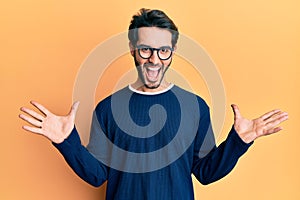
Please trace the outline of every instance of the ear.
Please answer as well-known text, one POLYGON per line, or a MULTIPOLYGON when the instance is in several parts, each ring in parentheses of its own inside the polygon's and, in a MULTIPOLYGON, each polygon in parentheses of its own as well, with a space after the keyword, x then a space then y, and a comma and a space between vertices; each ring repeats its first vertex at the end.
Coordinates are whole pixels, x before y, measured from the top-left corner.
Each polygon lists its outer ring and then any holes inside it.
POLYGON ((173 48, 173 53, 175 53, 177 49, 177 45, 176 44, 173 48))
POLYGON ((134 53, 135 49, 132 43, 130 41, 129 43, 129 47, 131 55, 134 56, 134 53))

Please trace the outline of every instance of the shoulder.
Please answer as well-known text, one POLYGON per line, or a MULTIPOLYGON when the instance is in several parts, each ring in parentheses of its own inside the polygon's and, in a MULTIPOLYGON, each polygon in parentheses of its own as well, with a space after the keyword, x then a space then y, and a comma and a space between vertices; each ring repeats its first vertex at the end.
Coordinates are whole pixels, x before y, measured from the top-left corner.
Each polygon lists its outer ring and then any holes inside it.
POLYGON ((200 110, 204 111, 208 111, 209 110, 209 106, 208 105, 204 99, 198 95, 192 92, 186 90, 176 85, 174 85, 174 87, 172 89, 173 92, 177 94, 179 95, 177 96, 184 98, 184 99, 188 99, 189 101, 194 100, 196 100, 200 109, 200 110))
POLYGON ((131 91, 127 88, 129 87, 125 87, 117 91, 110 95, 98 102, 95 108, 95 111, 98 113, 102 113, 106 111, 110 110, 111 106, 111 102, 113 98, 114 97, 112 96, 117 97, 113 99, 118 99, 118 97, 119 97, 131 91))
POLYGON ((105 98, 99 102, 97 104, 95 108, 95 110, 97 113, 101 113, 109 108, 111 100, 111 95, 105 98))

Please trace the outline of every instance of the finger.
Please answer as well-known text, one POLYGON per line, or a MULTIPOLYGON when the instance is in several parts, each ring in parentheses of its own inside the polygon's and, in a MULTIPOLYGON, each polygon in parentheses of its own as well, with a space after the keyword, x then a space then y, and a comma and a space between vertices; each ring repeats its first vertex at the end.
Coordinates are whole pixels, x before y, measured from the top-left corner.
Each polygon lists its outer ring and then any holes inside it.
POLYGON ((20 118, 34 126, 39 127, 43 126, 42 125, 42 122, 38 120, 28 116, 21 114, 19 116, 20 118))
POLYGON ((33 105, 44 114, 47 116, 47 115, 52 112, 49 111, 42 105, 37 102, 33 101, 31 101, 29 102, 33 105))
POLYGON ((75 104, 73 104, 69 113, 70 116, 75 117, 76 114, 79 106, 79 103, 81 102, 77 101, 75 102, 73 103, 75 104))
POLYGON ((234 113, 234 119, 242 118, 241 114, 237 105, 233 104, 231 106, 234 113))
POLYGON ((267 130, 265 134, 266 135, 268 135, 279 132, 280 131, 284 128, 280 127, 275 127, 275 128, 267 130))
POLYGON ((28 126, 22 126, 23 129, 30 132, 38 134, 42 134, 42 130, 43 129, 34 127, 28 126))
POLYGON ((286 115, 283 116, 278 118, 273 120, 273 121, 270 122, 266 124, 265 129, 267 130, 272 129, 281 123, 287 120, 288 118, 288 116, 286 115))
POLYGON ((278 109, 274 109, 276 110, 273 110, 269 112, 266 113, 260 117, 262 120, 266 120, 267 119, 273 115, 277 113, 282 112, 278 109))
POLYGON ((23 106, 20 110, 24 112, 34 118, 40 121, 43 121, 44 117, 41 115, 30 109, 24 107, 23 106))
POLYGON ((288 117, 288 113, 280 111, 280 112, 274 114, 268 118, 264 120, 265 123, 269 123, 280 118, 284 117, 288 117))

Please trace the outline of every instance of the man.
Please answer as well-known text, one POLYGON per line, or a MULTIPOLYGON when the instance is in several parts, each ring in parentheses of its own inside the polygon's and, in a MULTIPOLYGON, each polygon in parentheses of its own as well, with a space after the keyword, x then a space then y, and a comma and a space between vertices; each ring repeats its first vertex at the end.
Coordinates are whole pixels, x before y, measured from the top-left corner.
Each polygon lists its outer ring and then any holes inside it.
POLYGON ((216 147, 211 127, 209 109, 204 100, 197 96, 171 83, 167 82, 164 76, 170 66, 177 47, 178 31, 174 23, 163 11, 155 10, 141 9, 139 13, 132 18, 128 35, 130 41, 129 45, 138 73, 137 81, 106 98, 97 105, 94 112, 90 138, 90 142, 87 148, 81 145, 80 139, 74 124, 74 120, 79 103, 75 101, 68 116, 57 116, 48 111, 45 107, 36 102, 30 102, 44 114, 40 114, 22 106, 21 110, 29 115, 20 114, 21 118, 34 126, 22 126, 25 130, 46 136, 62 154, 70 166, 82 179, 95 186, 99 186, 107 180, 107 188, 106 199, 185 199, 194 199, 191 173, 202 183, 207 184, 220 179, 231 171, 239 159, 257 138, 280 131, 282 127, 277 127, 280 123, 288 119, 287 113, 277 110, 271 111, 254 120, 250 120, 243 118, 237 106, 232 104, 234 115, 234 124, 227 138, 223 143, 216 147))

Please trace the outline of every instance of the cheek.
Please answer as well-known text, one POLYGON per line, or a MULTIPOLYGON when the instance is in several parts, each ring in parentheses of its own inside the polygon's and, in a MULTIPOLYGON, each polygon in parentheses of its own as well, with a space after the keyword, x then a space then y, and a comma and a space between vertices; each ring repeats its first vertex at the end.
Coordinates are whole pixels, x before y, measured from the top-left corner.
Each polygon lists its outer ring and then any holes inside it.
POLYGON ((162 63, 165 68, 167 68, 171 65, 172 59, 169 60, 165 61, 162 62, 162 63))
POLYGON ((147 62, 147 60, 140 58, 140 57, 137 52, 138 51, 135 51, 133 56, 135 61, 135 65, 137 66, 141 66, 147 62))

